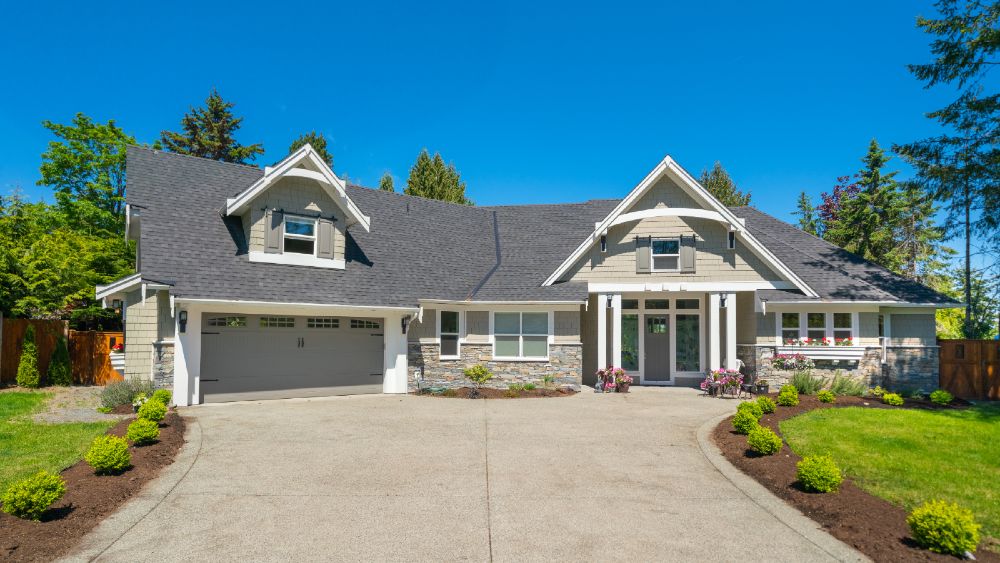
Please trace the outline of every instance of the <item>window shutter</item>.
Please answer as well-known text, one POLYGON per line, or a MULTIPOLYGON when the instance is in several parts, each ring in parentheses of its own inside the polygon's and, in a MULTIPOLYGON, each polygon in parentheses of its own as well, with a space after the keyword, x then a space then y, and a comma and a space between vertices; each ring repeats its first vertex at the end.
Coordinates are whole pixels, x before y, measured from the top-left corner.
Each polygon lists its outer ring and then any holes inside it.
POLYGON ((689 237, 683 236, 680 237, 680 269, 681 273, 695 273, 696 269, 696 234, 689 237))
POLYGON ((330 220, 320 218, 318 221, 317 244, 317 257, 325 259, 334 259, 334 244, 335 230, 330 220))
POLYGON ((636 273, 650 273, 651 269, 651 237, 635 237, 636 251, 635 259, 636 265, 636 273))
POLYGON ((283 227, 283 215, 282 211, 267 209, 265 215, 265 253, 281 253, 281 242, 283 227))

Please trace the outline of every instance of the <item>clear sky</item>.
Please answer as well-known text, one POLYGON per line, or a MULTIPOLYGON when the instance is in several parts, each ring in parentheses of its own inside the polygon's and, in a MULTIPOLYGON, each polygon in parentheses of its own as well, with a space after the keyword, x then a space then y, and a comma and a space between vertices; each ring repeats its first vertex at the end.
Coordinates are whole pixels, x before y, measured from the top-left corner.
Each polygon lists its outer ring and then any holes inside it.
POLYGON ((929 1, 829 2, 657 2, 646 5, 617 2, 588 3, 374 2, 277 3, 75 2, 57 6, 46 2, 14 2, 4 7, 0 106, 0 190, 20 186, 34 198, 48 196, 48 189, 36 186, 40 156, 50 138, 40 121, 68 122, 77 111, 101 120, 113 119, 142 142, 153 142, 162 129, 175 129, 188 107, 201 104, 214 86, 245 119, 240 141, 265 143, 261 166, 279 160, 296 134, 314 129, 330 138, 337 173, 373 187, 386 169, 392 173, 400 190, 417 153, 425 147, 455 164, 468 184, 468 195, 479 204, 575 201, 624 196, 667 153, 695 175, 719 159, 758 207, 788 221, 800 190, 817 197, 841 175, 855 172, 872 136, 887 146, 936 134, 940 129, 923 115, 955 97, 950 89, 925 91, 904 65, 929 61, 929 37, 915 28, 915 16, 935 13, 929 1))

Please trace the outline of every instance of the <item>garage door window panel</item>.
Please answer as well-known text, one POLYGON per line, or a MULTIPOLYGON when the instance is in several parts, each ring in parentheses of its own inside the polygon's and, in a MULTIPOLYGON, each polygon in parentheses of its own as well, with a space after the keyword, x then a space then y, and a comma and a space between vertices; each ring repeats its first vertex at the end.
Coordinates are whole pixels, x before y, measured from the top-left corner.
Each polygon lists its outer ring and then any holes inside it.
POLYGON ((295 328, 295 317, 261 316, 259 323, 261 328, 295 328))
POLYGON ((460 314, 456 311, 440 311, 440 357, 443 359, 458 359, 460 355, 459 346, 460 322, 460 314))
POLYGON ((316 329, 332 329, 339 328, 339 319, 332 317, 311 317, 307 319, 307 328, 316 329))
POLYGON ((315 256, 316 236, 316 221, 313 219, 290 217, 286 217, 284 224, 284 252, 289 253, 311 255, 315 256))
POLYGON ((213 317, 208 317, 207 326, 214 327, 243 328, 247 327, 247 317, 243 316, 217 316, 213 317))

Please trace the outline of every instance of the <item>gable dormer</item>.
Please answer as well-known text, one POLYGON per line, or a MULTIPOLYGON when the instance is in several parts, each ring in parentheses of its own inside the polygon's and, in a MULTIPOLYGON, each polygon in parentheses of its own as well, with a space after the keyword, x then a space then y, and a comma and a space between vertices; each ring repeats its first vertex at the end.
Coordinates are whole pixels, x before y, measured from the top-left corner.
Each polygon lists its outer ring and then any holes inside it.
POLYGON ((346 194, 346 185, 315 152, 310 145, 306 144, 273 167, 265 168, 263 176, 242 192, 227 200, 226 215, 240 217, 248 244, 249 261, 341 269, 345 268, 345 239, 348 227, 358 225, 366 231, 370 230, 370 220, 346 194))

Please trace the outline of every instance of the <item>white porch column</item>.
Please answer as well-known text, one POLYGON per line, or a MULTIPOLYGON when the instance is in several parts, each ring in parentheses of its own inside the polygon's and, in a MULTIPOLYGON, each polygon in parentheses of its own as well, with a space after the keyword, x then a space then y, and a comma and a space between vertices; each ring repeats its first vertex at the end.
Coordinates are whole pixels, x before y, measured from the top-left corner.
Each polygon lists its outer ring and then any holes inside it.
POLYGON ((726 312, 726 369, 733 370, 737 370, 736 333, 736 293, 727 293, 726 298, 727 305, 726 312))
POLYGON ((397 314, 387 315, 384 319, 384 366, 383 393, 406 393, 408 388, 407 337, 402 330, 402 318, 409 313, 401 315, 397 314))
POLYGON ((200 400, 200 388, 201 326, 202 314, 200 310, 178 303, 175 315, 174 378, 173 400, 176 405, 183 406, 198 404, 200 400), (181 333, 180 324, 181 311, 187 311, 187 320, 185 331, 181 333))
POLYGON ((622 354, 621 345, 621 314, 622 300, 620 294, 616 294, 611 297, 612 319, 612 355, 611 359, 613 367, 621 367, 622 354))
POLYGON ((607 365, 607 328, 606 324, 607 314, 607 294, 597 294, 596 314, 597 318, 597 369, 604 369, 607 365))
POLYGON ((719 336, 720 332, 719 328, 720 326, 719 321, 720 295, 712 292, 709 296, 709 329, 708 334, 709 356, 709 370, 721 369, 721 345, 719 336))

